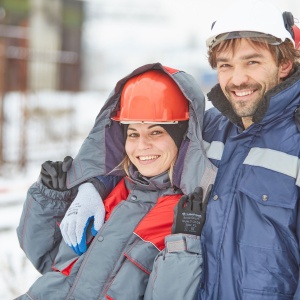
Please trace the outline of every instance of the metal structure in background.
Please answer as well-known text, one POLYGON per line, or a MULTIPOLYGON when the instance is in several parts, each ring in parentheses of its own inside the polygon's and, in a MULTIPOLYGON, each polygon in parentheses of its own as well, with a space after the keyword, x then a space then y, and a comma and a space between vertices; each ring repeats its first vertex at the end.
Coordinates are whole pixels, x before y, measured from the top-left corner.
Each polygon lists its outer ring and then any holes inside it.
POLYGON ((0 0, 0 120, 0 168, 4 165, 5 159, 3 150, 5 96, 8 92, 18 92, 22 98, 21 113, 22 119, 20 123, 19 156, 18 163, 22 169, 27 163, 27 124, 29 116, 29 112, 27 102, 27 97, 28 93, 37 92, 39 88, 45 88, 63 91, 70 91, 75 92, 80 91, 80 84, 81 64, 80 60, 81 48, 81 28, 83 21, 83 5, 81 1, 63 0, 55 0, 51 1, 43 0, 23 0, 20 8, 20 1, 14 0, 0 0), (56 49, 50 49, 43 45, 43 38, 46 42, 51 36, 55 36, 58 41, 56 49), (46 36, 35 37, 35 27, 48 27, 46 36), (52 78, 52 82, 48 84, 50 70, 54 67, 56 72, 52 78), (29 19, 36 14, 40 14, 37 19, 41 20, 41 25, 29 19), (56 3, 56 11, 52 11, 52 15, 49 14, 49 6, 56 3), (51 35, 51 26, 57 30, 51 35), (35 81, 40 81, 41 86, 35 81))

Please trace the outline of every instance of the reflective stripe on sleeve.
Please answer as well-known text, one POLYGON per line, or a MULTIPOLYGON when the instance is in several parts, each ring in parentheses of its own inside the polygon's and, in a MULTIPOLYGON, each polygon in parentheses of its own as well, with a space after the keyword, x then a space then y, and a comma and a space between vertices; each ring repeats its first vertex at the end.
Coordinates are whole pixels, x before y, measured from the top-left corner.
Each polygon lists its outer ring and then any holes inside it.
POLYGON ((211 143, 205 142, 204 140, 204 147, 208 158, 211 159, 221 160, 222 155, 224 150, 224 143, 218 141, 214 141, 211 143))
POLYGON ((300 186, 299 169, 299 157, 291 155, 275 150, 255 147, 250 150, 246 158, 243 163, 249 165, 262 167, 267 169, 281 173, 296 179, 296 185, 300 186))

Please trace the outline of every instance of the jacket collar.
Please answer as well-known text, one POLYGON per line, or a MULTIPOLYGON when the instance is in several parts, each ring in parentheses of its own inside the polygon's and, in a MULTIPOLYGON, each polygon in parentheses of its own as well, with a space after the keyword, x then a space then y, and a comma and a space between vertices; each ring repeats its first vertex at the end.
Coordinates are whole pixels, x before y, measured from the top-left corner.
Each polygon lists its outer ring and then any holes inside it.
POLYGON ((138 188, 142 190, 155 191, 159 190, 163 190, 171 187, 171 184, 169 176, 168 171, 166 171, 156 176, 150 177, 146 177, 141 174, 133 165, 130 165, 129 170, 130 177, 127 177, 126 180, 129 185, 129 189, 134 189, 138 188))

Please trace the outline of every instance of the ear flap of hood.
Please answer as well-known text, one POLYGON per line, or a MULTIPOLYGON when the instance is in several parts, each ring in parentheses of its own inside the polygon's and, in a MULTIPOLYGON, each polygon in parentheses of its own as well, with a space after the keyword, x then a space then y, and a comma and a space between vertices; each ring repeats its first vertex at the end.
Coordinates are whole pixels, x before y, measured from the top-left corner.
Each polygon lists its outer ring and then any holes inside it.
POLYGON ((190 103, 189 108, 190 119, 186 139, 184 139, 179 150, 179 155, 174 168, 174 185, 181 189, 185 194, 193 191, 196 186, 203 186, 204 188, 214 180, 215 168, 206 157, 203 146, 202 135, 203 116, 205 107, 205 98, 194 78, 185 72, 163 66, 159 63, 145 65, 136 69, 129 75, 119 81, 100 111, 96 119, 94 126, 85 140, 74 160, 71 168, 68 173, 67 180, 69 188, 79 184, 90 178, 107 174, 116 175, 124 175, 124 173, 116 170, 115 169, 123 159, 125 155, 124 145, 125 139, 122 126, 117 122, 111 119, 118 109, 122 88, 128 79, 149 70, 159 70, 165 72, 174 80, 190 103), (208 180, 208 184, 203 182, 208 180))

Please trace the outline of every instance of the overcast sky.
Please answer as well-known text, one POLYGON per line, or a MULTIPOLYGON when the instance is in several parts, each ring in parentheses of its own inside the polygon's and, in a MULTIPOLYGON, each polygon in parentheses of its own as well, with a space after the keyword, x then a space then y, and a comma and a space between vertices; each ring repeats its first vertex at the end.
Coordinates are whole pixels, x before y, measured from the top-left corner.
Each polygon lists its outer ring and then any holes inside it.
MULTIPOLYGON (((84 34, 84 42, 87 51, 92 52, 87 56, 90 61, 86 65, 85 86, 95 89, 105 86, 112 87, 116 81, 140 65, 153 62, 160 62, 166 65, 184 70, 199 78, 203 73, 211 71, 207 62, 205 40, 209 33, 212 22, 218 19, 220 14, 231 1, 217 0, 107 0, 87 0, 87 19, 84 34)), ((295 17, 300 19, 300 0, 272 0, 282 11, 291 11, 295 17)), ((248 15, 246 7, 244 14, 248 15)))

